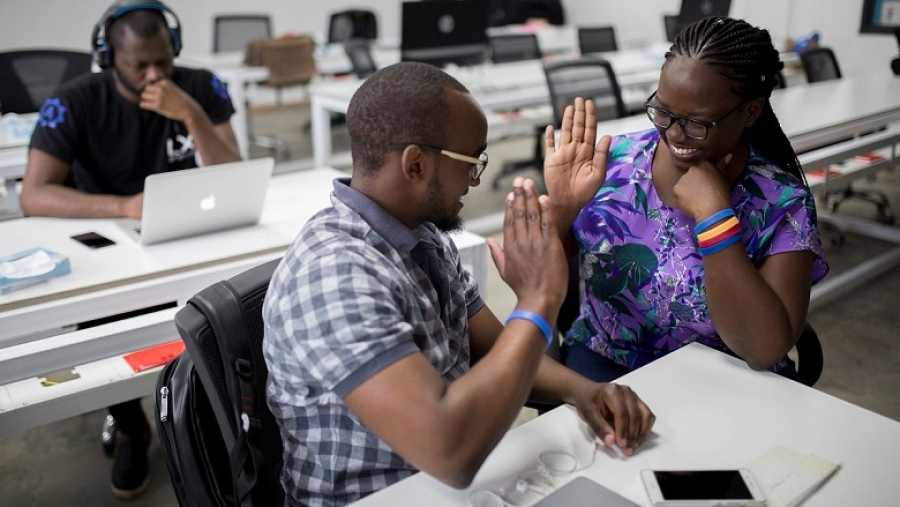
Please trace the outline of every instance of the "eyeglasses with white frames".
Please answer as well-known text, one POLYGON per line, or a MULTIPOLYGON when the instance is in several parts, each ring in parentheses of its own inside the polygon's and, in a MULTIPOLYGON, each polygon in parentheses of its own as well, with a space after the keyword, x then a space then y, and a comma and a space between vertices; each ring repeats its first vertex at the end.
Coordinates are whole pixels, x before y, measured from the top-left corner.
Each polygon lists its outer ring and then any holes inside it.
POLYGON ((448 150, 439 147, 418 143, 398 143, 390 145, 389 149, 393 151, 402 151, 408 146, 413 144, 425 150, 438 153, 452 159, 468 163, 473 165, 470 171, 470 178, 473 180, 480 178, 487 166, 489 161, 489 157, 487 152, 482 152, 477 158, 448 150))

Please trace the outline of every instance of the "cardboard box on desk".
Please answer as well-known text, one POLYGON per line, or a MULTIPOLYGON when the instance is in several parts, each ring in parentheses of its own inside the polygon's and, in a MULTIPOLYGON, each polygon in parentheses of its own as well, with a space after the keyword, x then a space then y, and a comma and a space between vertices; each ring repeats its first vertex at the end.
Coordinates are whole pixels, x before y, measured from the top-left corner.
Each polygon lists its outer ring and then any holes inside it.
POLYGON ((0 259, 0 295, 28 287, 46 280, 71 273, 69 258, 59 254, 39 247, 35 247, 0 259))

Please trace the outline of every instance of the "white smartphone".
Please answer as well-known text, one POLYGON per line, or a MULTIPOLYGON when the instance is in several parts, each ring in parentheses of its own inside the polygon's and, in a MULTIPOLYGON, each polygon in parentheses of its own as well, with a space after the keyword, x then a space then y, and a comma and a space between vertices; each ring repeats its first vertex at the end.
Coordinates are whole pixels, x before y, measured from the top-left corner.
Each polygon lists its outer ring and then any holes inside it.
POLYGON ((654 507, 712 507, 765 506, 765 496, 748 469, 733 469, 731 470, 641 470, 641 477, 651 501, 654 507))

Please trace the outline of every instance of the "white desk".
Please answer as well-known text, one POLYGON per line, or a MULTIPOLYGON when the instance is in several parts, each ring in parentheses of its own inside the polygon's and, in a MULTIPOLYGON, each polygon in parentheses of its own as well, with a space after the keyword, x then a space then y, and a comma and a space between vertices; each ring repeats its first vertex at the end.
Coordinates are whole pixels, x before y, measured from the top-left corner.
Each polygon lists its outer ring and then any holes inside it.
MULTIPOLYGON (((447 69, 448 73, 455 77, 466 86, 485 111, 492 112, 549 104, 549 97, 541 60, 525 61, 447 69)), ((332 156, 331 135, 331 112, 345 113, 353 94, 362 83, 358 80, 350 81, 313 83, 310 88, 310 106, 313 156, 315 165, 328 165, 332 156)), ((602 55, 611 62, 622 89, 639 89, 640 101, 646 98, 645 88, 658 82, 659 70, 663 62, 663 55, 650 50, 627 50, 602 55)))
MULTIPOLYGON (((621 378, 619 382, 629 386, 643 398, 658 417, 650 440, 630 459, 599 451, 592 466, 556 481, 559 486, 579 475, 587 476, 642 506, 650 505, 638 474, 642 468, 740 468, 779 444, 806 454, 814 454, 841 465, 839 469, 802 507, 895 506, 900 495, 900 482, 895 479, 900 460, 900 423, 868 411, 769 372, 754 372, 743 362, 699 344, 692 344, 621 378)), ((359 507, 390 506, 468 507, 468 493, 478 489, 494 489, 518 474, 534 469, 540 452, 557 450, 575 454, 581 466, 590 462, 591 443, 585 436, 586 428, 571 407, 563 406, 511 430, 491 454, 467 491, 453 490, 422 472, 353 504, 359 507)))
MULTIPOLYGON (((109 220, 78 220, 27 218, 0 223, 0 257, 37 245, 70 257, 72 273, 41 284, 0 296, 0 435, 152 393, 157 371, 134 374, 119 355, 179 338, 172 322, 177 307, 82 330, 46 337, 46 332, 78 323, 171 302, 181 306, 201 288, 282 255, 311 215, 329 204, 333 178, 347 175, 332 169, 319 169, 276 176, 270 187, 263 216, 259 225, 140 248, 109 220), (72 234, 94 230, 118 242, 113 246, 93 251, 69 239, 72 234), (75 366, 82 378, 47 388, 34 376, 75 366)), ((486 287, 487 249, 481 237, 465 232, 453 236, 465 264, 482 286, 486 287)))

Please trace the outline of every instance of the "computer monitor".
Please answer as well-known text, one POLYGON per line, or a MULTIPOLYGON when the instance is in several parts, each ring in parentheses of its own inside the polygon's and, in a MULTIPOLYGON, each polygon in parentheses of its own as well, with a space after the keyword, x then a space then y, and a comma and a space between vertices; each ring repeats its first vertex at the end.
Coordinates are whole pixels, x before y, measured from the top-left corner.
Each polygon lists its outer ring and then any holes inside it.
POLYGON ((675 29, 676 34, 692 23, 708 17, 726 17, 729 15, 731 0, 682 0, 679 14, 675 29))
POLYGON ((473 65, 483 63, 489 48, 487 34, 488 14, 487 3, 480 0, 442 0, 422 2, 402 2, 401 43, 401 60, 406 61, 418 61, 442 67, 449 64, 461 65, 473 65))
MULTIPOLYGON (((864 0, 860 29, 860 33, 870 33, 893 34, 900 47, 900 1, 896 0, 864 0)), ((900 58, 893 60, 891 64, 892 69, 895 75, 900 75, 900 58)))
POLYGON ((522 24, 531 19, 545 19, 551 25, 565 25, 564 9, 560 0, 486 0, 489 7, 489 26, 499 26, 513 24, 522 24))
POLYGON ((893 34, 900 30, 900 1, 896 0, 864 0, 861 20, 860 33, 878 33, 893 34))

